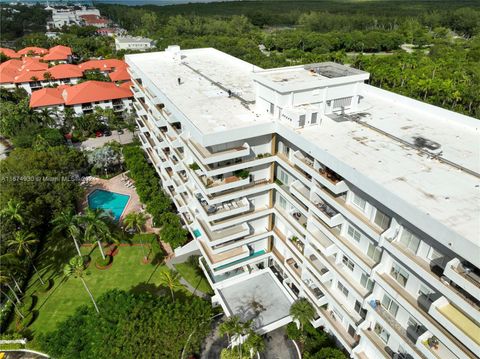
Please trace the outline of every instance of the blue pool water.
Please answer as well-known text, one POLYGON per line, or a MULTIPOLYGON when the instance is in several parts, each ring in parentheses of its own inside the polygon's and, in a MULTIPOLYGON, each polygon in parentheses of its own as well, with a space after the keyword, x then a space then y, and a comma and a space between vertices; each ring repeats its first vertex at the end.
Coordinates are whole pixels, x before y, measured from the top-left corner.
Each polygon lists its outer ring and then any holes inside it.
POLYGON ((197 229, 194 229, 193 232, 196 238, 197 238, 201 236, 201 232, 197 229))
POLYGON ((90 208, 97 209, 102 209, 113 214, 115 221, 119 220, 128 202, 130 196, 108 191, 98 189, 89 194, 88 199, 88 204, 90 208))

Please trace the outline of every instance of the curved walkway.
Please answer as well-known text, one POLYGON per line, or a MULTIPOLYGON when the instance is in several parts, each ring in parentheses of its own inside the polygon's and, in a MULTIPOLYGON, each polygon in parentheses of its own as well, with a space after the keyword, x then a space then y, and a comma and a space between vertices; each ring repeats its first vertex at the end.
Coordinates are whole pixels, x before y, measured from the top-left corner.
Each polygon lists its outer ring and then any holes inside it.
MULTIPOLYGON (((195 288, 182 277, 180 279, 180 283, 186 287, 191 293, 200 297, 204 299, 209 300, 210 296, 203 292, 195 288)), ((170 260, 166 260, 165 263, 166 266, 171 269, 177 271, 173 264, 172 264, 170 260)))

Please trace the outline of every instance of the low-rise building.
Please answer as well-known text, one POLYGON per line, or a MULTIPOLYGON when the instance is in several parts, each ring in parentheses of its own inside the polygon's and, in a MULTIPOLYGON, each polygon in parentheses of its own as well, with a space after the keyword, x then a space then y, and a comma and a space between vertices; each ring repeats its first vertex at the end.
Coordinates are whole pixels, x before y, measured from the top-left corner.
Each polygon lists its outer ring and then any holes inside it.
POLYGON ((46 87, 78 83, 85 75, 87 71, 97 70, 114 82, 119 83, 131 80, 126 68, 125 61, 115 59, 97 60, 90 60, 78 65, 66 64, 62 63, 49 67, 49 63, 64 62, 62 61, 48 61, 52 59, 58 59, 72 55, 67 55, 69 48, 61 47, 55 47, 57 48, 42 57, 23 57, 20 59, 12 59, 0 64, 0 87, 13 90, 16 86, 25 89, 29 95, 36 90, 46 87), (44 58, 52 54, 52 57, 44 58))
POLYGON ((100 17, 100 10, 83 6, 81 8, 75 7, 50 7, 50 6, 45 9, 52 12, 51 16, 51 20, 47 21, 47 29, 62 28, 63 26, 80 25, 82 24, 82 20, 81 16, 89 15, 94 16, 100 17))
POLYGON ((65 107, 71 107, 76 115, 81 115, 93 112, 96 106, 105 109, 112 109, 118 113, 130 112, 131 108, 131 104, 132 92, 128 83, 120 85, 111 82, 93 81, 87 81, 73 86, 66 85, 62 85, 55 88, 44 88, 33 92, 30 101, 30 108, 40 111, 45 108, 51 109, 60 118, 62 118, 65 107))
POLYGON ((116 50, 133 50, 142 51, 150 49, 155 47, 155 43, 152 39, 141 37, 135 37, 127 36, 125 37, 119 37, 115 38, 115 46, 116 50))

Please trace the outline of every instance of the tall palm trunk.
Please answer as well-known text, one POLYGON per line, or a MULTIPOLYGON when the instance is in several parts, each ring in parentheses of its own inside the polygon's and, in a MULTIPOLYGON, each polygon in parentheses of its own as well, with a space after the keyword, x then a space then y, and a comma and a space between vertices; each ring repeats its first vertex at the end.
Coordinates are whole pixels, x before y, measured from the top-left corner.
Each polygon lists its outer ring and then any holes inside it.
POLYGON ((95 308, 98 314, 99 313, 100 313, 97 305, 95 300, 86 283, 83 278, 80 278, 85 288, 85 289, 89 295, 95 308))
POLYGON ((6 282, 6 285, 8 288, 13 294, 18 304, 19 303, 21 302, 15 291, 8 282, 7 284, 6 282))
POLYGON ((175 301, 173 290, 173 287, 170 287, 171 297, 172 297, 172 301, 175 301))
POLYGON ((16 287, 19 292, 19 293, 23 294, 23 292, 14 276, 11 276, 12 279, 16 287))
POLYGON ((105 259, 105 255, 103 250, 102 245, 100 240, 98 240, 97 243, 98 243, 99 249, 103 259, 105 259))
POLYGON ((0 292, 4 294, 9 301, 13 303, 14 309, 19 316, 23 319, 25 318, 23 314, 18 310, 16 303, 12 300, 8 294, 2 291, 0 291, 0 292))
POLYGON ((33 258, 30 255, 30 260, 32 264, 32 266, 38 277, 42 285, 45 285, 45 283, 42 278, 39 271, 38 270, 34 264, 33 258))
POLYGON ((79 245, 74 235, 72 235, 72 238, 78 254, 80 256, 82 256, 79 245))

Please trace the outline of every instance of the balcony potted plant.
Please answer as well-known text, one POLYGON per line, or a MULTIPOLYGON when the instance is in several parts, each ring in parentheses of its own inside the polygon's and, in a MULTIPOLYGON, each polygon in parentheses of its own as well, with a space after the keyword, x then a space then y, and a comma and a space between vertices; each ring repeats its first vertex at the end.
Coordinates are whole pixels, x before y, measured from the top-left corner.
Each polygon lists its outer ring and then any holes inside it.
POLYGON ((437 337, 436 339, 436 336, 433 336, 429 338, 428 341, 427 341, 430 348, 438 349, 439 342, 437 337))

